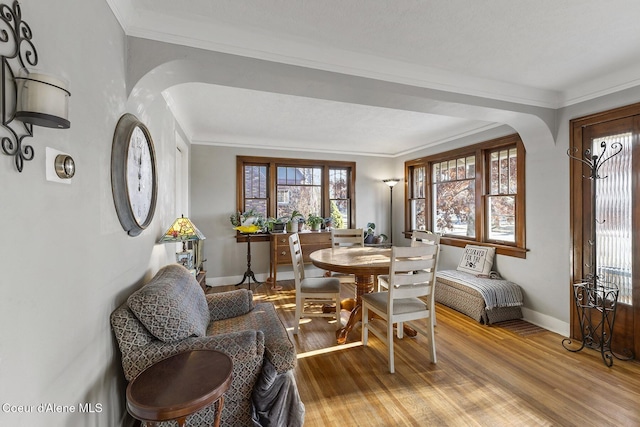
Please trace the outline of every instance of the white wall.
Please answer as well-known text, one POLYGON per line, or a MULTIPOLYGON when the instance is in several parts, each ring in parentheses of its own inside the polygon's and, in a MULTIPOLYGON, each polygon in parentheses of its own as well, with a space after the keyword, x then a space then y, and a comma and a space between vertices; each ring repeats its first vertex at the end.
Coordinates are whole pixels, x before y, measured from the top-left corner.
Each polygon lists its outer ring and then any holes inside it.
POLYGON ((4 243, 0 248, 1 272, 0 323, 3 332, 0 341, 0 405, 23 405, 36 411, 39 404, 65 405, 75 409, 77 413, 10 413, 0 408, 0 425, 25 426, 121 426, 126 413, 123 405, 125 384, 116 344, 109 323, 109 315, 129 294, 167 262, 167 248, 155 243, 173 215, 175 126, 169 112, 157 105, 128 99, 125 87, 125 36, 104 0, 23 0, 21 6, 23 19, 30 25, 39 58, 38 68, 65 77, 70 83, 70 130, 34 128, 34 137, 24 140, 35 148, 35 160, 26 163, 22 174, 16 171, 11 157, 0 154, 0 217, 2 221, 4 243), (110 158, 113 133, 118 117, 129 111, 146 121, 154 139, 160 172, 159 202, 155 218, 148 229, 136 238, 128 237, 120 225, 114 208, 110 179, 110 158), (45 146, 69 153, 75 158, 77 172, 70 185, 45 181, 45 146), (100 412, 78 414, 78 404, 102 405, 100 412))
MULTIPOLYGON (((372 157, 359 157, 320 153, 296 152, 264 149, 239 150, 227 147, 207 145, 192 145, 192 220, 207 238, 204 243, 208 284, 212 285, 238 283, 246 270, 246 243, 237 244, 235 238, 236 233, 233 229, 228 217, 236 210, 236 155, 242 155, 297 158, 313 158, 327 160, 355 161, 357 177, 356 190, 356 226, 365 227, 368 222, 376 222, 378 232, 388 233, 388 215, 389 189, 381 180, 393 175, 392 162, 388 159, 372 157)), ((269 242, 252 242, 252 269, 260 281, 269 276, 269 242)), ((280 272, 291 271, 284 266, 277 270, 280 278, 280 272)))

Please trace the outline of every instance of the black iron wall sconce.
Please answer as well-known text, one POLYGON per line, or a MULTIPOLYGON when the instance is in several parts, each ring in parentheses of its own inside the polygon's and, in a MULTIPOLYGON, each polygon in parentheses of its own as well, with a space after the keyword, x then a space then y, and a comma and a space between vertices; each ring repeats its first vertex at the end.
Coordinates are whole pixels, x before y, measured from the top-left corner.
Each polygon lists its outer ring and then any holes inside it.
POLYGON ((32 40, 32 31, 28 24, 22 20, 21 10, 18 1, 14 1, 12 7, 0 3, 0 49, 5 54, 0 54, 2 68, 0 84, 3 134, 0 141, 0 147, 5 154, 14 157, 17 170, 21 173, 25 162, 32 160, 34 156, 33 146, 23 144, 24 137, 33 137, 33 125, 54 128, 65 129, 70 127, 68 116, 68 100, 70 94, 62 80, 43 73, 29 72, 26 66, 35 67, 38 62, 38 55, 32 40))

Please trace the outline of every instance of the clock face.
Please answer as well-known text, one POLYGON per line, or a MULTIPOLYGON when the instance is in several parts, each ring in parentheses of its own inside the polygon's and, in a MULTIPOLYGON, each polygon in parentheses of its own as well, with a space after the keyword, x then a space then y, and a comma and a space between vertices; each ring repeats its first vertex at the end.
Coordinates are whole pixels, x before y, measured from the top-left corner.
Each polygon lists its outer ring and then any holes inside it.
POLYGON ((155 153, 152 140, 148 130, 133 114, 124 114, 120 119, 115 130, 112 149, 111 168, 112 188, 117 215, 123 228, 131 236, 135 236, 141 233, 150 223, 154 215, 157 193, 157 183, 155 157, 155 153))
POLYGON ((145 134, 139 126, 135 126, 130 137, 126 168, 127 168, 127 189, 132 212, 137 224, 142 226, 149 217, 153 193, 153 168, 151 150, 150 146, 145 134))

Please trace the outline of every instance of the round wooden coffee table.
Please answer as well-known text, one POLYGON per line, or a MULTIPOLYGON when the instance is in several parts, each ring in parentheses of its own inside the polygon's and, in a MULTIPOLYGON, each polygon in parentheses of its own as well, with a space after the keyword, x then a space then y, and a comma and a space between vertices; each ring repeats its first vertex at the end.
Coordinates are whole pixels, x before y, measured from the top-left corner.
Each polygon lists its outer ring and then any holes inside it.
POLYGON ((224 402, 224 394, 228 389, 232 380, 232 362, 229 356, 224 353, 213 350, 194 350, 177 354, 156 363, 146 369, 130 382, 126 390, 127 410, 134 418, 151 425, 161 421, 176 420, 180 426, 186 426, 186 417, 214 403, 216 404, 215 427, 219 426, 221 413, 224 402))

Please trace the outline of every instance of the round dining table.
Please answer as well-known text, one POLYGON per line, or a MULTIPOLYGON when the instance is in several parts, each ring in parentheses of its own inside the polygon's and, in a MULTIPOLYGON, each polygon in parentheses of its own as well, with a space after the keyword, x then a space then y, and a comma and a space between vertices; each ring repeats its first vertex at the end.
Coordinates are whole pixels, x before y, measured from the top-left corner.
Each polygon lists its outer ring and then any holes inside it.
MULTIPOLYGON (((362 319, 361 306, 361 296, 365 293, 369 293, 373 291, 375 276, 389 273, 391 249, 387 247, 340 247, 322 249, 312 252, 309 256, 311 261, 315 266, 328 271, 355 275, 355 299, 346 299, 341 302, 341 309, 351 310, 347 324, 336 332, 338 344, 344 344, 350 331, 362 319)), ((407 336, 415 336, 416 332, 410 328, 404 328, 407 336)))

